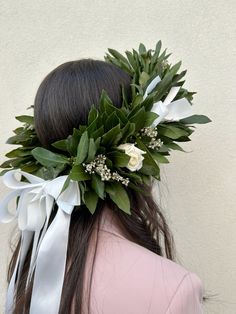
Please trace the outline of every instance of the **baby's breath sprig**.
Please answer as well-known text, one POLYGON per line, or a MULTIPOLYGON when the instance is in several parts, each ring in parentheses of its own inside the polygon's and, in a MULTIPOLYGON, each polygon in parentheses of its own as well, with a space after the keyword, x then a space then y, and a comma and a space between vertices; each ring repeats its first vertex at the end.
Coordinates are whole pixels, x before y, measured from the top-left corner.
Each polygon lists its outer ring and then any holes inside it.
POLYGON ((139 137, 146 136, 150 138, 152 138, 151 139, 147 146, 150 148, 154 149, 159 148, 163 145, 163 143, 160 138, 157 137, 158 135, 157 127, 145 127, 141 129, 140 132, 138 132, 139 137))
POLYGON ((112 173, 112 179, 117 181, 121 181, 121 183, 127 186, 128 186, 129 182, 129 178, 125 178, 123 177, 115 171, 115 172, 112 173))
POLYGON ((120 175, 119 175, 117 171, 113 172, 111 172, 111 168, 110 170, 105 163, 106 159, 106 156, 101 154, 97 155, 94 160, 86 164, 87 163, 82 163, 82 165, 86 168, 85 171, 86 172, 90 174, 97 172, 101 177, 101 180, 104 181, 108 181, 112 179, 113 180, 117 181, 121 181, 121 183, 127 186, 129 182, 129 178, 125 178, 120 175))

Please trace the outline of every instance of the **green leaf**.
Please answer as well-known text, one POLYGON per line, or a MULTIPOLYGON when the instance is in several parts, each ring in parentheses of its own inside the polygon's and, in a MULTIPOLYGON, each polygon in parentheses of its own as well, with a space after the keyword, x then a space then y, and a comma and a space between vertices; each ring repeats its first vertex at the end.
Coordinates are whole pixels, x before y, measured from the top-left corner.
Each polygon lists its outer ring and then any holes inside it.
POLYGON ((153 112, 145 112, 144 116, 143 117, 144 121, 145 119, 144 127, 148 127, 152 125, 152 123, 160 116, 157 113, 153 112))
POLYGON ((19 148, 15 149, 7 153, 5 156, 9 158, 22 157, 31 155, 31 150, 21 149, 23 148, 19 148))
POLYGON ((126 191, 122 186, 121 183, 115 182, 110 182, 112 183, 107 183, 105 187, 106 192, 108 193, 110 197, 117 206, 126 213, 131 215, 130 208, 130 201, 128 195, 126 191))
POLYGON ((77 150, 77 156, 75 164, 81 164, 85 159, 87 155, 88 151, 89 142, 88 133, 86 130, 82 135, 80 139, 79 144, 77 150))
POLYGON ((21 170, 26 172, 29 173, 33 173, 37 171, 37 170, 41 167, 34 162, 30 162, 32 163, 24 164, 26 165, 21 166, 21 170))
POLYGON ((173 142, 170 143, 166 143, 165 146, 173 150, 178 150, 183 152, 187 152, 184 150, 182 150, 184 149, 177 144, 173 142))
POLYGON ((83 203, 85 203, 84 196, 85 191, 86 183, 85 181, 80 181, 78 182, 81 193, 81 198, 83 203))
POLYGON ((66 165, 61 164, 56 167, 41 167, 34 173, 35 175, 40 177, 44 179, 45 180, 51 180, 57 177, 63 170, 65 166, 66 165))
POLYGON ((12 131, 16 134, 18 134, 22 133, 23 130, 24 132, 24 127, 19 127, 15 129, 12 131))
POLYGON ((41 147, 37 147, 32 150, 32 154, 37 161, 42 165, 48 167, 55 167, 59 165, 60 164, 69 164, 69 162, 68 158, 67 158, 62 155, 57 154, 50 151, 41 147))
POLYGON ((120 128, 120 123, 118 124, 102 136, 102 144, 107 146, 114 145, 121 139, 122 135, 120 128))
POLYGON ((156 45, 155 50, 155 56, 158 57, 159 56, 162 44, 161 40, 159 40, 156 45))
POLYGON ((98 200, 98 195, 92 190, 88 190, 90 191, 85 191, 84 194, 84 201, 86 206, 89 210, 92 213, 90 214, 94 214, 94 212, 95 212, 98 200))
POLYGON ((163 125, 158 125, 158 130, 159 134, 170 138, 173 139, 177 139, 183 136, 188 136, 189 134, 188 132, 180 128, 175 127, 170 125, 165 125, 161 124, 163 125))
POLYGON ((104 126, 101 126, 101 127, 97 129, 97 130, 93 132, 92 136, 95 140, 100 137, 104 134, 104 126))
MULTIPOLYGON (((150 175, 148 175, 142 174, 142 180, 144 184, 149 185, 150 185, 151 178, 150 175)), ((155 177, 154 175, 153 177, 155 177)))
POLYGON ((128 63, 126 58, 121 54, 117 51, 113 49, 109 48, 108 49, 109 53, 115 57, 117 59, 121 61, 129 66, 129 63, 128 63))
POLYGON ((181 137, 177 139, 175 139, 175 141, 180 142, 187 142, 192 140, 188 137, 186 136, 182 136, 184 137, 181 137))
POLYGON ((29 124, 29 125, 33 125, 34 123, 34 118, 33 116, 25 115, 20 115, 22 116, 17 116, 15 117, 18 121, 29 124))
POLYGON ((101 137, 98 137, 95 141, 96 150, 100 147, 101 137))
POLYGON ((149 74, 143 71, 140 76, 139 79, 139 84, 142 86, 144 86, 147 82, 150 77, 149 74))
POLYGON ((141 169, 139 171, 140 173, 145 174, 149 176, 151 175, 152 176, 159 176, 160 174, 160 170, 156 162, 155 165, 149 161, 152 159, 147 160, 146 158, 144 161, 143 159, 143 165, 141 169))
POLYGON ((192 116, 182 119, 179 121, 185 124, 205 124, 213 121, 206 116, 204 115, 192 115, 192 116))
POLYGON ((111 160, 113 162, 114 166, 119 167, 126 167, 130 159, 130 158, 131 157, 126 154, 122 152, 117 151, 114 151, 107 153, 107 155, 111 160))
POLYGON ((148 112, 150 112, 153 106, 154 102, 154 96, 153 98, 152 94, 149 94, 141 103, 141 104, 145 109, 148 112))
POLYGON ((139 46, 139 53, 140 55, 145 54, 146 54, 147 50, 146 52, 146 48, 144 44, 142 43, 140 43, 139 46))
POLYGON ((11 159, 9 160, 7 160, 3 162, 0 166, 0 168, 8 168, 12 167, 12 163, 11 165, 12 161, 11 159))
POLYGON ((9 138, 8 139, 6 143, 9 144, 28 144, 28 145, 32 144, 36 137, 32 132, 32 131, 25 129, 23 129, 23 131, 14 136, 13 136, 9 138))
POLYGON ((143 95, 143 89, 140 85, 133 83, 129 84, 133 87, 135 87, 140 95, 143 95))
POLYGON ((124 107, 118 110, 116 110, 116 114, 122 124, 126 125, 128 121, 128 120, 124 111, 123 112, 124 107))
POLYGON ((186 74, 187 72, 187 70, 182 71, 180 74, 178 74, 174 75, 172 82, 172 86, 178 86, 176 83, 180 84, 179 87, 180 85, 181 86, 183 85, 185 81, 179 82, 186 74))
POLYGON ((143 106, 135 115, 130 118, 130 122, 135 123, 135 130, 137 131, 141 129, 144 125, 145 123, 145 119, 143 119, 143 115, 144 116, 146 112, 143 106))
POLYGON ((78 164, 80 165, 74 165, 72 169, 71 168, 70 177, 72 180, 79 181, 89 180, 91 179, 90 175, 86 172, 85 173, 85 168, 81 165, 83 164, 78 164))
POLYGON ((114 127, 121 122, 120 121, 120 120, 117 115, 115 111, 113 109, 113 112, 105 119, 104 120, 104 126, 106 131, 108 131, 114 127))
POLYGON ((154 159, 159 163, 169 163, 169 160, 164 156, 163 155, 156 152, 152 152, 151 154, 154 159))
POLYGON ((93 138, 90 138, 89 141, 88 155, 86 161, 87 163, 91 161, 95 158, 96 150, 97 152, 97 147, 95 142, 93 138))
POLYGON ((127 142, 128 138, 129 137, 134 134, 135 130, 135 123, 132 123, 128 122, 125 126, 125 127, 121 129, 122 135, 122 140, 124 143, 127 142))
POLYGON ((61 190, 60 193, 61 194, 67 189, 70 183, 70 178, 71 180, 70 176, 68 176, 65 181, 61 190))
POLYGON ((149 150, 143 142, 138 138, 136 138, 138 148, 143 149, 141 150, 146 151, 146 154, 143 155, 144 159, 143 161, 143 165, 139 172, 149 175, 159 175, 160 171, 160 170, 156 162, 153 158, 149 150))
MULTIPOLYGON (((140 105, 141 104, 143 100, 143 96, 139 94, 135 95, 132 101, 132 109, 133 107, 134 109, 137 105, 138 109, 140 108, 140 106, 138 107, 138 105, 140 105)), ((129 114, 128 117, 132 116, 133 114, 133 109, 132 110, 129 114)))
MULTIPOLYGON (((142 180, 139 173, 135 173, 130 171, 127 172, 122 170, 123 169, 121 169, 120 168, 118 172, 123 176, 126 178, 127 177, 138 183, 142 183, 142 180)), ((129 181, 129 185, 130 187, 130 183, 129 181)))
POLYGON ((80 137, 80 131, 78 129, 74 128, 73 130, 73 134, 68 136, 66 142, 67 151, 69 152, 71 156, 76 156, 77 154, 77 150, 80 137))
POLYGON ((165 75, 162 79, 160 83, 159 82, 155 88, 154 88, 152 92, 156 91, 155 100, 157 101, 161 99, 166 93, 170 89, 172 80, 173 79, 173 75, 170 71, 165 74, 165 75))
MULTIPOLYGON (((133 117, 142 107, 141 103, 143 98, 142 97, 140 94, 139 97, 140 95, 140 99, 139 99, 137 104, 132 103, 131 110, 132 111, 129 111, 127 116, 128 118, 129 119, 133 117)), ((137 98, 138 97, 134 98, 137 99, 137 98)))
POLYGON ((95 105, 92 105, 89 112, 88 117, 88 125, 89 125, 96 119, 98 115, 98 111, 95 107, 95 105))
POLYGON ((91 182, 92 187, 96 192, 98 196, 102 199, 104 199, 104 191, 105 185, 104 181, 102 181, 100 176, 97 174, 93 174, 92 177, 92 184, 91 182))
POLYGON ((19 168, 26 163, 32 160, 31 159, 30 157, 20 157, 18 158, 11 159, 6 161, 1 164, 0 168, 9 168, 11 167, 15 168, 19 168))
POLYGON ((170 70, 170 72, 173 76, 177 73, 181 66, 182 62, 180 60, 178 63, 173 66, 170 70))
POLYGON ((125 53, 127 57, 130 64, 135 71, 136 68, 136 63, 132 53, 129 51, 125 51, 125 53))
POLYGON ((64 140, 60 140, 53 143, 52 142, 52 146, 58 149, 63 151, 67 151, 67 141, 65 138, 64 140))
POLYGON ((112 102, 106 91, 107 90, 102 89, 102 90, 99 103, 100 103, 100 111, 103 112, 108 112, 106 113, 111 114, 114 110, 118 109, 112 104, 112 102))
POLYGON ((87 126, 87 130, 89 137, 94 137, 95 139, 94 135, 95 129, 96 131, 99 127, 98 122, 99 124, 100 117, 98 114, 97 117, 87 126))

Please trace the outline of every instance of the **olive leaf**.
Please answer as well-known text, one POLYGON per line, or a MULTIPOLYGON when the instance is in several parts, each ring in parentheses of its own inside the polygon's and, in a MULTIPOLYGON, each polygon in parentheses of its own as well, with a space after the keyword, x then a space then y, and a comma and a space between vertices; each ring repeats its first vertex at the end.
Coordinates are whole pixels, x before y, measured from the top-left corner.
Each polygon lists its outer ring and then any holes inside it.
POLYGON ((32 150, 32 154, 37 161, 42 165, 48 167, 55 167, 59 165, 69 164, 70 163, 68 159, 65 156, 54 153, 44 148, 40 147, 37 147, 32 150))
POLYGON ((87 155, 88 151, 89 142, 88 133, 86 130, 82 135, 80 140, 79 143, 77 150, 77 155, 76 162, 74 163, 78 164, 82 163, 85 159, 87 155))
POLYGON ((94 214, 94 212, 95 212, 98 200, 98 196, 93 190, 89 190, 84 192, 84 201, 86 206, 89 210, 92 213, 90 214, 94 214))
POLYGON ((195 124, 193 123, 200 124, 205 124, 210 122, 213 121, 206 116, 204 115, 192 115, 192 116, 182 119, 179 121, 185 124, 195 124))
POLYGON ((110 182, 112 183, 107 183, 105 187, 106 192, 107 192, 114 203, 122 210, 126 213, 131 215, 130 208, 130 202, 129 197, 125 189, 120 183, 116 182, 110 182))

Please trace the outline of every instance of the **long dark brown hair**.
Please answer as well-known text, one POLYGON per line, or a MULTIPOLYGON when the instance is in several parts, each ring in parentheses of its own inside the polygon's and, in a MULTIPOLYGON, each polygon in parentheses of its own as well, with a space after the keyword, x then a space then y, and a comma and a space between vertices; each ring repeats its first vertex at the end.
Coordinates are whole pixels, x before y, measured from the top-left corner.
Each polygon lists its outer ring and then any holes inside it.
MULTIPOLYGON (((114 65, 104 61, 89 59, 80 60, 67 62, 59 66, 47 75, 40 85, 35 98, 34 106, 35 126, 38 137, 44 147, 49 147, 55 141, 65 138, 73 132, 73 128, 77 128, 82 124, 86 124, 89 110, 92 104, 97 105, 103 88, 106 91, 116 107, 121 107, 121 86, 123 84, 127 98, 131 100, 131 76, 114 65)), ((141 188, 145 191, 145 195, 132 190, 127 187, 127 191, 130 199, 132 216, 121 211, 110 199, 103 200, 99 199, 97 208, 93 216, 83 204, 72 213, 67 257, 67 272, 65 277, 59 314, 72 313, 72 303, 74 302, 73 311, 78 314, 82 312, 82 303, 89 313, 89 302, 83 302, 84 277, 88 245, 91 240, 95 226, 98 233, 101 214, 105 206, 113 211, 126 232, 132 241, 159 255, 175 261, 175 251, 173 237, 170 231, 165 218, 152 196, 152 181, 150 185, 142 184, 141 188)), ((25 288, 30 256, 29 251, 21 277, 17 292, 14 313, 19 314, 29 313, 32 284, 27 291, 25 288)), ((8 277, 9 281, 13 271, 19 249, 19 239, 9 266, 8 277)), ((94 259, 96 254, 98 234, 95 235, 94 259)), ((91 268, 90 285, 91 287, 92 270, 91 268)))

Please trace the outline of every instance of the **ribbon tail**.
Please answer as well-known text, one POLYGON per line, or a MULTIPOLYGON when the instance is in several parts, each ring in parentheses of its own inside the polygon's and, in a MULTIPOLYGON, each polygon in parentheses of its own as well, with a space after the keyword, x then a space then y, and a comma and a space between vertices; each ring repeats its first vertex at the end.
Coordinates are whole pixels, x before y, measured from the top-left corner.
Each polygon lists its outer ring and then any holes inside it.
POLYGON ((50 308, 50 314, 58 314, 59 310, 62 290, 63 286, 66 262, 69 230, 71 215, 66 213, 59 207, 56 216, 48 228, 39 248, 38 255, 36 263, 34 279, 31 299, 30 314, 38 314, 47 313, 50 308))
POLYGON ((37 258, 39 249, 42 241, 44 237, 47 230, 48 225, 50 216, 52 211, 54 201, 52 197, 48 195, 43 199, 41 201, 40 206, 45 206, 46 210, 46 220, 43 228, 40 235, 37 231, 37 239, 34 244, 36 244, 34 249, 33 250, 32 254, 33 260, 31 257, 31 262, 30 266, 28 279, 27 281, 27 285, 28 285, 32 277, 35 267, 35 262, 37 258))
POLYGON ((31 256, 30 264, 28 274, 27 280, 26 287, 28 287, 29 282, 32 276, 33 271, 33 267, 36 257, 37 244, 38 244, 40 232, 36 231, 38 232, 34 232, 33 246, 31 256))
POLYGON ((16 284, 15 286, 16 279, 16 275, 19 265, 20 253, 19 251, 15 267, 11 278, 10 281, 7 291, 6 299, 5 310, 5 314, 12 314, 13 312, 14 300, 15 296, 16 284))
POLYGON ((27 253, 29 249, 33 235, 33 232, 29 231, 23 231, 21 237, 21 242, 19 251, 12 277, 11 277, 9 285, 7 290, 6 303, 6 308, 5 310, 6 314, 12 314, 13 312, 14 303, 15 295, 20 276, 22 271, 26 256, 27 253))

